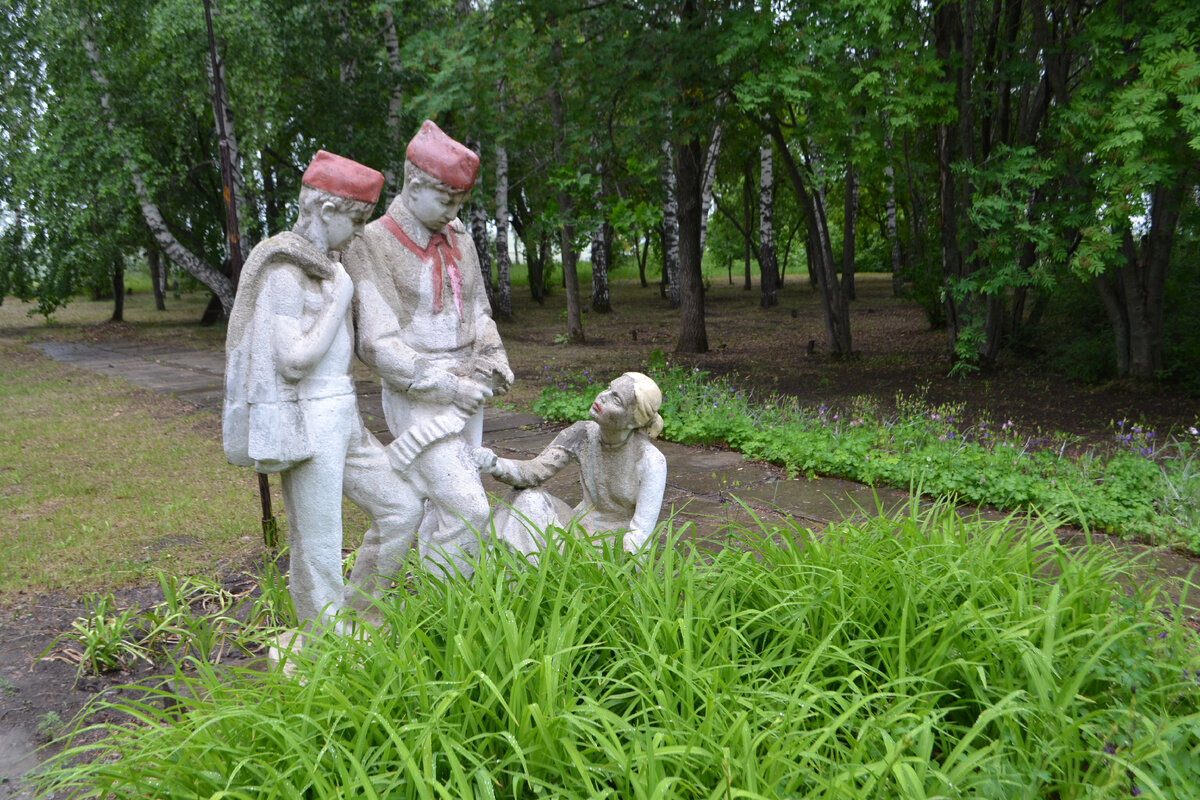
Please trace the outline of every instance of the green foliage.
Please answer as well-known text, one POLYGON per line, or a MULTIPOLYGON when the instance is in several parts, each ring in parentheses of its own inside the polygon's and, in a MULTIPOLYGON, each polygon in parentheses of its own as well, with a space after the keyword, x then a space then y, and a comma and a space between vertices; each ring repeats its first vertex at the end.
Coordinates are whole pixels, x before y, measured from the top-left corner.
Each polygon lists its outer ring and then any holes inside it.
MULTIPOLYGON (((57 637, 42 653, 43 658, 53 651, 78 661, 80 674, 96 674, 129 668, 139 661, 157 664, 175 663, 194 658, 206 661, 216 659, 229 647, 247 647, 239 637, 245 625, 260 625, 275 619, 268 611, 278 606, 279 572, 270 566, 261 580, 260 598, 251 604, 249 613, 243 608, 247 599, 234 596, 215 579, 201 576, 183 578, 159 573, 159 584, 164 596, 162 601, 144 610, 132 606, 119 608, 112 594, 94 595, 86 601, 87 614, 73 622, 70 630, 57 637)), ((282 615, 285 622, 294 622, 294 612, 290 618, 282 615)))
POLYGON ((40 741, 46 743, 50 742, 62 735, 66 728, 60 714, 54 711, 50 711, 43 714, 39 715, 35 730, 36 738, 40 741))
POLYGON ((417 594, 401 593, 380 606, 386 625, 361 638, 323 637, 287 657, 297 676, 197 666, 177 673, 174 691, 152 689, 146 702, 118 706, 143 724, 101 726, 82 735, 40 773, 41 789, 83 798, 236 797, 282 797, 703 798, 718 797, 1126 797, 1132 790, 1164 798, 1190 798, 1200 777, 1200 701, 1196 639, 1178 614, 1161 613, 1165 597, 1101 556, 1073 557, 1045 524, 964 520, 950 507, 833 526, 822 536, 800 528, 734 529, 718 553, 688 547, 679 531, 669 531, 665 548, 638 561, 608 547, 597 549, 576 530, 535 566, 512 554, 490 553, 471 580, 425 581, 417 594))
MULTIPOLYGON (((1163 516, 1162 502, 1175 485, 1190 485, 1191 460, 1183 461, 1154 439, 1154 433, 1121 421, 1114 433, 1114 449, 1105 453, 1090 451, 1072 459, 1065 452, 1070 443, 1020 433, 1010 420, 998 424, 985 420, 967 428, 958 407, 929 407, 918 398, 898 396, 894 418, 882 415, 871 400, 863 398, 846 409, 801 409, 788 397, 753 398, 703 371, 669 365, 661 356, 646 368, 663 391, 664 438, 688 444, 724 443, 750 457, 784 466, 792 474, 819 474, 905 489, 912 487, 926 494, 1009 510, 1034 509, 1080 527, 1182 545, 1200 553, 1200 530, 1192 516, 1163 516), (1135 447, 1128 438, 1134 426, 1143 438, 1135 447)), ((567 422, 585 417, 595 389, 568 378, 545 390, 534 412, 567 422)))
POLYGON ((111 594, 93 596, 86 601, 87 615, 72 622, 71 630, 58 636, 42 655, 57 647, 65 638, 79 646, 78 658, 80 671, 94 674, 127 668, 144 656, 144 652, 133 639, 133 619, 136 613, 136 608, 118 608, 115 600, 111 594))

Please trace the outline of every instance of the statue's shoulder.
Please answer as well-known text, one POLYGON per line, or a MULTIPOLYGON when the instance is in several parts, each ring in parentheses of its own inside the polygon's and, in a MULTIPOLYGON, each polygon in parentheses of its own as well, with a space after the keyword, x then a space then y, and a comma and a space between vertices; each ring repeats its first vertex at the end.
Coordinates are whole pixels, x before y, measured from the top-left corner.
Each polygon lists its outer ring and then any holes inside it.
POLYGON ((450 229, 456 234, 465 234, 467 230, 465 224, 457 217, 449 223, 450 229))

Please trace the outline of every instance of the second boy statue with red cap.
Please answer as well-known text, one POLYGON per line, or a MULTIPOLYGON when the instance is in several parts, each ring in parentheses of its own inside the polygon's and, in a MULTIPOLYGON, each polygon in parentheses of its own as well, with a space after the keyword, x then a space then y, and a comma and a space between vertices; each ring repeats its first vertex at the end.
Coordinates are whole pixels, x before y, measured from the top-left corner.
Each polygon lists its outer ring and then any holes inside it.
MULTIPOLYGON (((387 449, 392 465, 426 505, 418 542, 424 566, 471 574, 477 544, 490 516, 488 502, 471 454, 481 441, 483 405, 489 396, 506 391, 514 378, 490 311, 475 245, 456 215, 474 184, 479 162, 477 155, 442 132, 435 124, 427 120, 407 147, 403 189, 381 218, 371 223, 345 254, 344 263, 355 284, 354 313, 358 356, 380 377, 386 424, 396 439, 387 449)), ((376 565, 374 553, 395 549, 390 542, 365 540, 358 554, 353 584, 360 575, 378 575, 391 567, 392 558, 376 565)))

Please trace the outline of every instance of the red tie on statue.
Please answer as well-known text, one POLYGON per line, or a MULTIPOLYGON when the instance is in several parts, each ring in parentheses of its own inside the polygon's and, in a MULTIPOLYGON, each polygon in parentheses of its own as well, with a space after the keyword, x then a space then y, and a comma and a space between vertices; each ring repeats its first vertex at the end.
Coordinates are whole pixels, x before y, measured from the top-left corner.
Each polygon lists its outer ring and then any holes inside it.
POLYGON ((384 225, 402 245, 423 260, 430 260, 433 265, 432 281, 433 299, 433 313, 439 313, 442 308, 443 280, 442 269, 444 265, 449 275, 453 299, 458 315, 462 317, 461 273, 458 267, 458 261, 461 257, 461 252, 457 245, 452 231, 449 235, 438 233, 433 235, 426 248, 420 248, 388 213, 380 218, 384 225))

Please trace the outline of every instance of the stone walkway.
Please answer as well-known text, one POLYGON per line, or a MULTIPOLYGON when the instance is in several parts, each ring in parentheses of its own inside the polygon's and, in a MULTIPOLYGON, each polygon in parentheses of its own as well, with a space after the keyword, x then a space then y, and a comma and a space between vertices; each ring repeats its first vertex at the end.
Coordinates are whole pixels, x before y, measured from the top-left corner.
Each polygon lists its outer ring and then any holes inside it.
MULTIPOLYGON (((863 513, 890 512, 910 502, 908 493, 829 478, 787 478, 780 468, 744 459, 741 455, 723 449, 687 446, 658 441, 668 463, 668 480, 660 522, 672 518, 677 528, 689 522, 695 527, 688 533, 704 546, 721 546, 722 530, 729 521, 753 524, 754 517, 769 523, 791 519, 804 526, 818 527, 863 513)), ((223 396, 224 354, 163 345, 153 346, 124 342, 100 344, 41 342, 29 345, 52 359, 69 363, 167 395, 219 414, 223 396)), ((549 423, 534 415, 508 412, 488 407, 485 417, 484 443, 503 457, 530 458, 539 453, 563 426, 549 423)), ((1059 535, 1069 546, 1103 546, 1119 550, 1123 557, 1147 564, 1160 576, 1185 577, 1198 565, 1195 560, 1162 548, 1153 548, 1095 534, 1088 538, 1066 530, 1059 535)), ((384 423, 378 383, 372 378, 357 380, 359 409, 368 425, 385 444, 392 439, 384 423)), ((572 507, 580 499, 577 468, 571 466, 545 485, 572 507)), ((483 484, 494 497, 500 497, 507 487, 486 476, 483 484)), ((998 520, 1008 515, 968 507, 961 512, 998 520)))
MULTIPOLYGON (((727 450, 686 446, 659 441, 668 464, 668 482, 660 521, 672 516, 677 526, 691 522, 697 538, 710 543, 727 521, 752 522, 750 514, 771 522, 790 516, 802 525, 821 525, 864 510, 889 509, 908 501, 908 494, 835 479, 787 479, 777 467, 749 461, 727 450)), ((167 395, 219 414, 223 395, 224 354, 165 346, 148 346, 131 343, 88 344, 65 342, 41 342, 30 345, 50 358, 69 363, 167 395)), ((551 424, 534 415, 508 412, 489 407, 485 415, 484 443, 503 457, 531 458, 540 452, 563 426, 551 424)), ((379 386, 373 379, 357 381, 360 411, 368 425, 385 444, 392 439, 384 424, 379 386)), ((551 491, 572 506, 580 500, 577 468, 571 466, 546 484, 551 491)), ((506 488, 489 477, 484 480, 487 491, 499 497, 506 488)))

